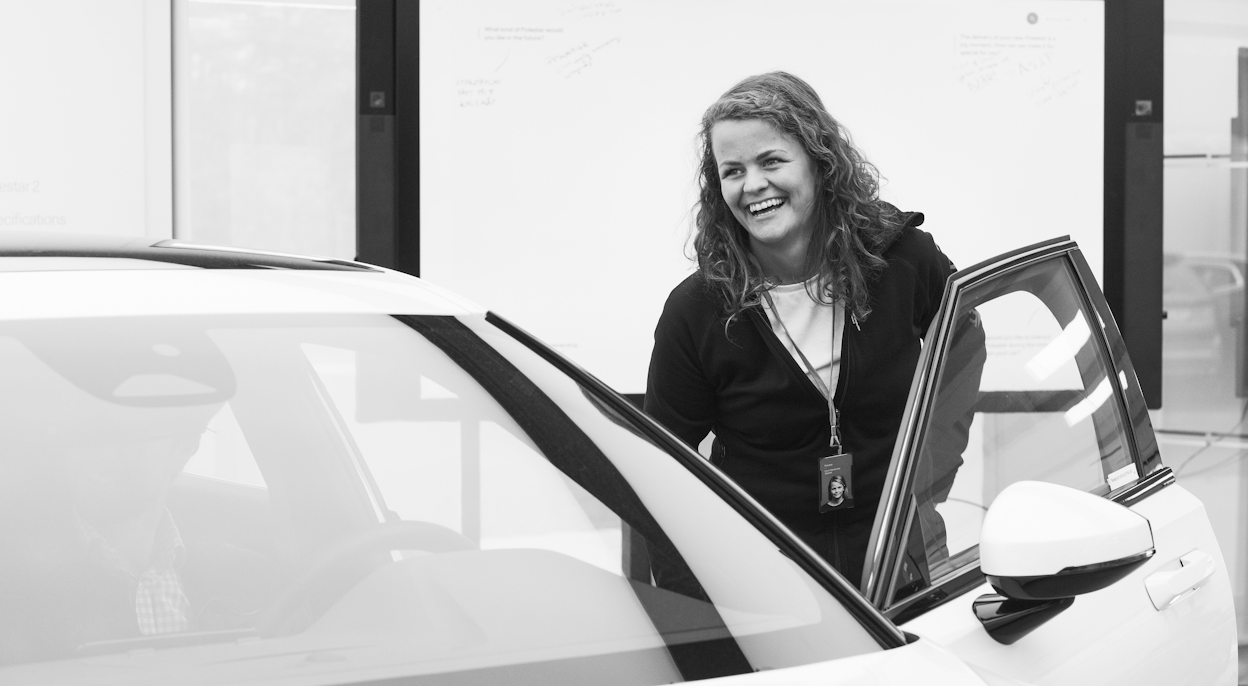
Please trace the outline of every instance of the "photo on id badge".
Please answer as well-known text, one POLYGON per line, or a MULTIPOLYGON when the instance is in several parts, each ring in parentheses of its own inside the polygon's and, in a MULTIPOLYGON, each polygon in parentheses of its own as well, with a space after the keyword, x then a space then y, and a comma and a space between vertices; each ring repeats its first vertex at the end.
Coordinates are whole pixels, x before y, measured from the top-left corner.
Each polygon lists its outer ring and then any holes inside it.
POLYGON ((819 464, 820 492, 820 512, 849 509, 854 507, 852 477, 852 456, 848 454, 836 454, 821 458, 819 464))

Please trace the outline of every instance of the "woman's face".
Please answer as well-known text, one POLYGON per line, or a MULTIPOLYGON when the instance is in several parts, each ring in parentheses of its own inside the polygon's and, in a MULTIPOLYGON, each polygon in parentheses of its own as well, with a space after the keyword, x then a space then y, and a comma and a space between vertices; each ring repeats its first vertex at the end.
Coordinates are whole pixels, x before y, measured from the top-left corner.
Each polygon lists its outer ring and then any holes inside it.
POLYGON ((795 254, 799 248, 803 255, 810 240, 818 187, 816 165, 799 142, 781 131, 771 123, 760 119, 723 120, 713 125, 711 131, 711 146, 720 180, 722 196, 734 216, 750 235, 752 248, 795 254))
POLYGON ((845 486, 837 480, 830 483, 829 489, 829 493, 832 500, 839 500, 844 496, 845 490, 845 486))

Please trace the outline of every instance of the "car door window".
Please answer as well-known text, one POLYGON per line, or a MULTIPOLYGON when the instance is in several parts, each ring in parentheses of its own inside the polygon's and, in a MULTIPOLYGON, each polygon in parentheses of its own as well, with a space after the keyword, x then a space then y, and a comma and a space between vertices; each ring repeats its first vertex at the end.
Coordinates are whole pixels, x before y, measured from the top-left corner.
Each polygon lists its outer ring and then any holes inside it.
POLYGON ((936 368, 935 392, 919 427, 916 458, 910 466, 903 508, 903 539, 887 596, 893 605, 978 564, 979 531, 988 508, 1000 490, 1021 479, 1059 483, 1101 496, 1138 476, 1116 388, 1126 380, 1117 378, 1101 341, 1098 315, 1087 307, 1069 261, 1058 255, 968 288, 957 295, 943 355, 936 368))

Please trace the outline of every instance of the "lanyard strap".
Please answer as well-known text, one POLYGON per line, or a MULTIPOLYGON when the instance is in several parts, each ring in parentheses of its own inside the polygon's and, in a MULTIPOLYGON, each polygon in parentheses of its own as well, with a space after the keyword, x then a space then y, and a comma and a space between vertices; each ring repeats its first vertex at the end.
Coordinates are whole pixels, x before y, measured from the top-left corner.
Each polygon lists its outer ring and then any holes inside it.
MULTIPOLYGON (((802 351, 788 330, 782 319, 779 311, 768 291, 763 291, 763 296, 780 327, 805 366, 816 387, 828 401, 830 433, 830 446, 839 452, 843 450, 839 434, 839 414, 833 402, 833 392, 824 381, 802 351)), ((836 343, 837 308, 833 305, 832 346, 836 343)))

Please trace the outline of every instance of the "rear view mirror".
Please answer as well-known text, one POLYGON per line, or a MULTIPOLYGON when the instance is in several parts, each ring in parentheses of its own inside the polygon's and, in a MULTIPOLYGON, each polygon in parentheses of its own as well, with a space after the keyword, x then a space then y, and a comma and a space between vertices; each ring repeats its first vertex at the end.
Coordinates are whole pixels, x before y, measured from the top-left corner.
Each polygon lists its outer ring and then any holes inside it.
POLYGON ((1155 552, 1149 520, 1116 503, 1066 486, 1022 480, 1007 487, 996 498, 984 519, 980 542, 981 569, 999 595, 988 594, 974 601, 975 612, 993 639, 1009 645, 1072 605, 1076 596, 1104 589, 1143 565, 1155 552))

